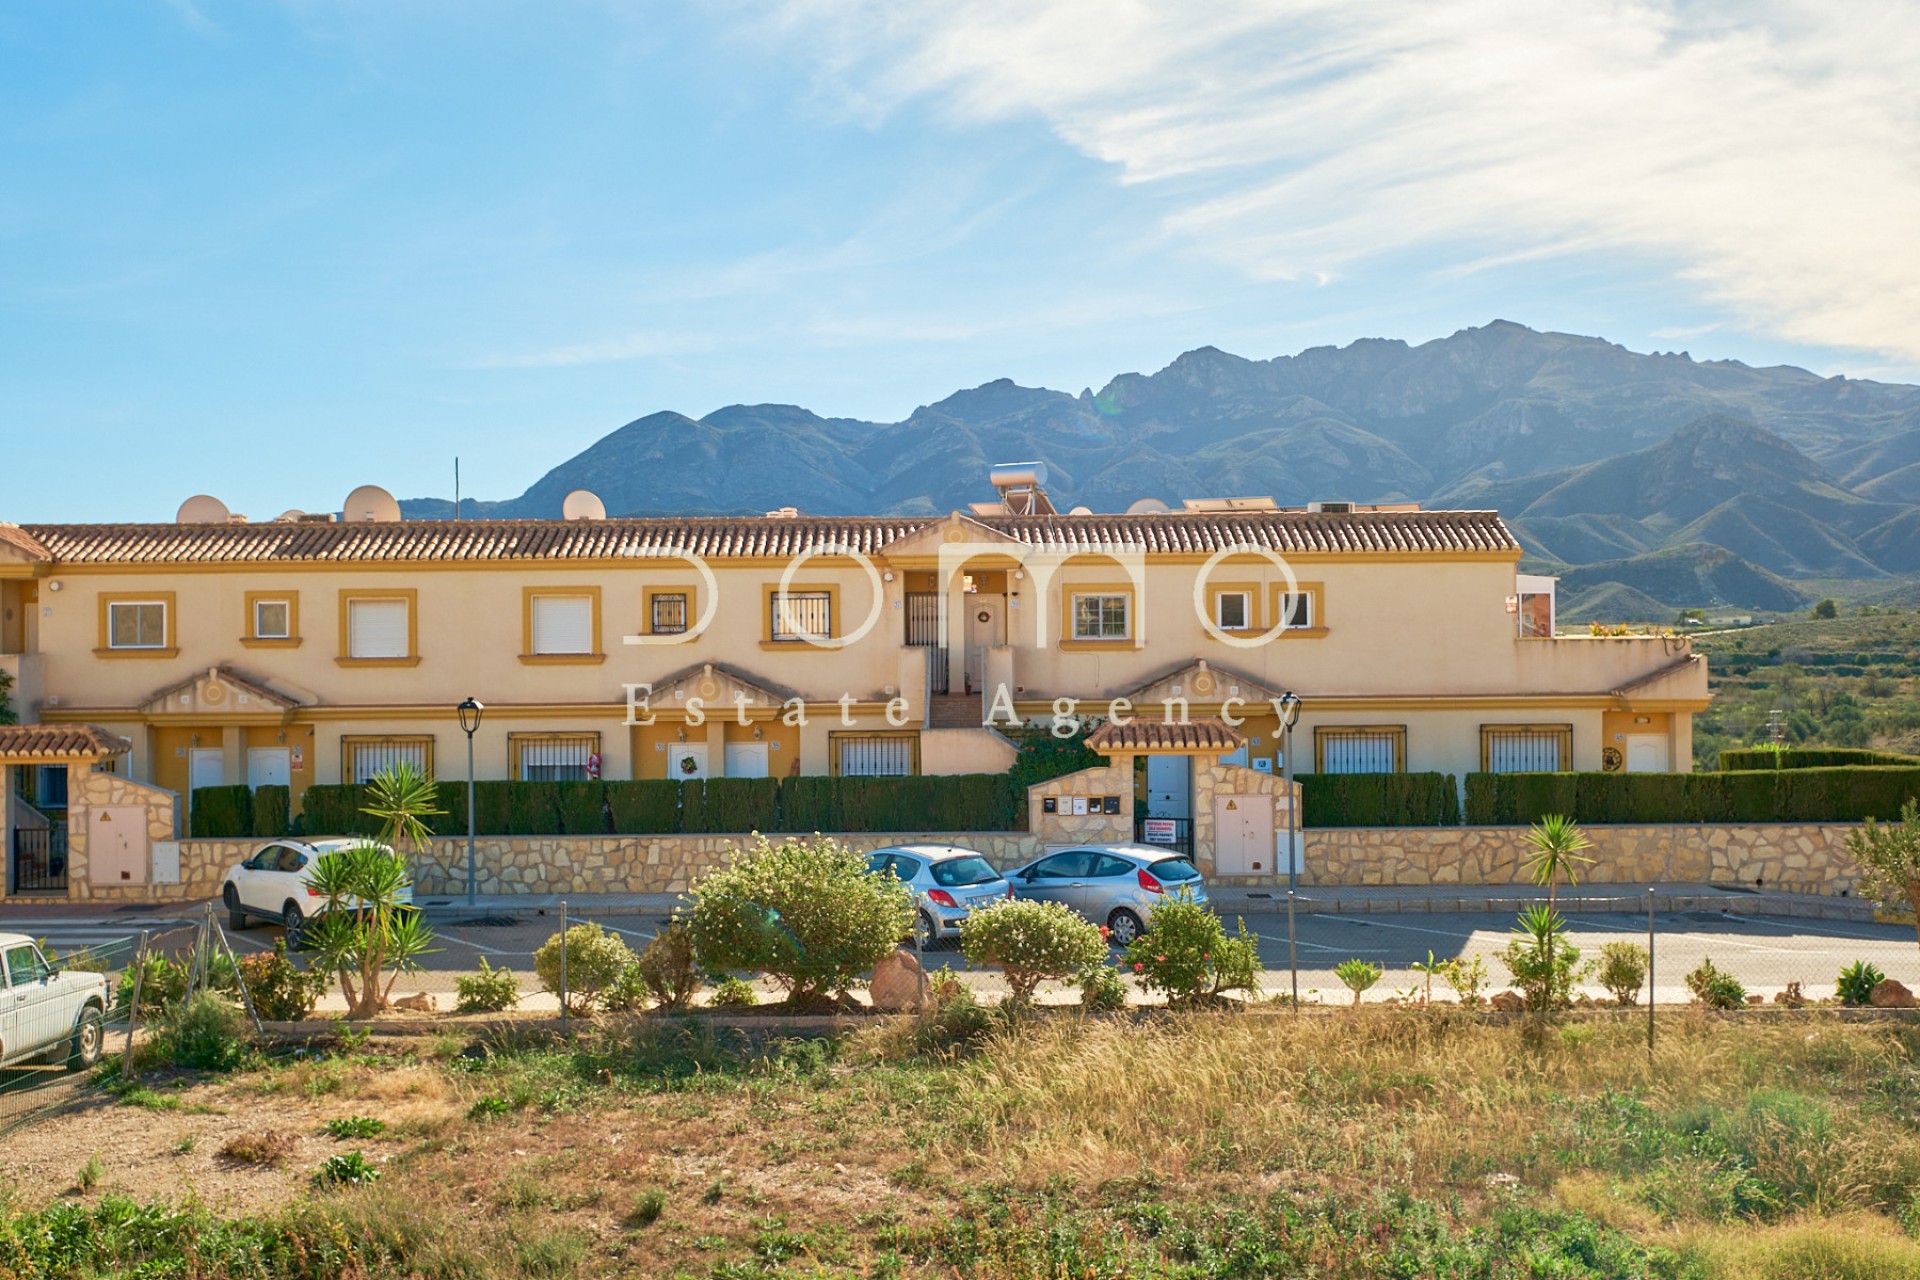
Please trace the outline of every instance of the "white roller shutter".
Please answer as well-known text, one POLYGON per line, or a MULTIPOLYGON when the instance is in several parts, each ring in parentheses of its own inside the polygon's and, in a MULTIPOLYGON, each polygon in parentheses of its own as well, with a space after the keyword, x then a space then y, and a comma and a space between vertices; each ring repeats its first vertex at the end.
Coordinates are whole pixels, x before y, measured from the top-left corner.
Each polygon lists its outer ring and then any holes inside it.
POLYGON ((409 604, 403 600, 349 600, 349 657, 375 659, 406 658, 411 656, 409 640, 409 604))
POLYGON ((532 604, 533 653, 537 654, 590 654, 595 652, 592 622, 592 600, 587 596, 534 596, 532 604))

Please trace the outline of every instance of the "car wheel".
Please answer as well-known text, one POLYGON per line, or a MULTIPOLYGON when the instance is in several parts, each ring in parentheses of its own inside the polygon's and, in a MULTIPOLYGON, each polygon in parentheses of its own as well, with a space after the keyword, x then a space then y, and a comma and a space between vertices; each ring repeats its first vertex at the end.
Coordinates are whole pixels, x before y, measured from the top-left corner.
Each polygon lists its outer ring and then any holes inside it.
POLYGON ((1109 941, 1116 947, 1124 948, 1146 933, 1144 922, 1133 910, 1122 908, 1113 912, 1108 921, 1109 941))
POLYGON ((223 902, 229 914, 229 928, 234 931, 243 931, 249 927, 249 916, 240 904, 237 892, 233 884, 229 883, 223 889, 223 902))
POLYGON ((283 913, 282 922, 285 929, 287 949, 291 952, 303 950, 305 943, 304 930, 305 918, 297 903, 288 902, 283 913))
POLYGON ((83 1014, 73 1036, 65 1065, 69 1071, 78 1072, 88 1070, 98 1063, 102 1055, 104 1043, 104 1028, 102 1013, 97 1008, 87 1008, 83 1014))
POLYGON ((918 941, 922 951, 933 950, 939 940, 934 920, 929 913, 922 911, 917 914, 918 941))

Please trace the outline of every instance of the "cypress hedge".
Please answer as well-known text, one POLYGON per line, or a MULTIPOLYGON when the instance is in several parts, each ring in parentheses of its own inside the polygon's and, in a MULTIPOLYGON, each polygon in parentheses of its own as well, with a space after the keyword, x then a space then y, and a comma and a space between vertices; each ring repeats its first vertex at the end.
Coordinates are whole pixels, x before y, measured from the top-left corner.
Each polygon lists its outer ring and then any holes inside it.
POLYGON ((269 785, 254 789, 251 800, 250 836, 270 839, 285 836, 290 825, 291 791, 287 785, 269 785))
POLYGON ((1473 825, 1518 825, 1534 823, 1547 814, 1563 814, 1582 822, 1642 824, 1693 823, 1843 822, 1894 818, 1907 798, 1920 797, 1920 765, 1852 765, 1682 774, 1636 773, 1477 773, 1468 775, 1466 821, 1473 825))
POLYGON ((662 834, 680 831, 680 782, 669 779, 607 782, 603 784, 603 793, 613 832, 627 834, 662 834))
POLYGON ((1798 747, 1784 748, 1761 747, 1748 749, 1725 748, 1719 753, 1718 768, 1722 772, 1756 770, 1797 769, 1848 766, 1920 766, 1920 758, 1896 753, 1856 748, 1798 747))
POLYGON ((1455 776, 1436 772, 1402 773, 1302 774, 1295 779, 1302 787, 1302 826, 1310 828, 1389 826, 1458 826, 1461 814, 1455 776))
POLYGON ((244 785, 195 788, 191 794, 190 836, 202 839, 242 838, 253 835, 251 789, 244 785))

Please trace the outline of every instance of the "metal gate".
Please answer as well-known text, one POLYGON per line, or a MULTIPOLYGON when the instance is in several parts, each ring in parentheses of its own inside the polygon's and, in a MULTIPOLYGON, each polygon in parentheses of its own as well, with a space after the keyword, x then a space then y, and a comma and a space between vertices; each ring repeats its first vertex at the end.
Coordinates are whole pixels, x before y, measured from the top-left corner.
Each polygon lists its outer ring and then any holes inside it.
POLYGON ((934 650, 929 659, 929 694, 944 695, 950 692, 947 650, 940 623, 942 596, 936 592, 910 592, 905 594, 905 644, 912 647, 921 647, 934 650))
POLYGON ((17 893, 40 890, 64 891, 67 887, 67 865, 66 830, 61 827, 16 829, 13 834, 12 863, 12 891, 17 893))

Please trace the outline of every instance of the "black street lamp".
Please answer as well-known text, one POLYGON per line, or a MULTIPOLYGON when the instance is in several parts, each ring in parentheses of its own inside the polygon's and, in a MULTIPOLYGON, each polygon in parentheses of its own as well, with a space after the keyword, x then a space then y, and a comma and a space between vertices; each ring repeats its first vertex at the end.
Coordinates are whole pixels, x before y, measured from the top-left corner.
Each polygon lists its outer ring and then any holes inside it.
POLYGON ((460 726, 467 736, 468 785, 467 790, 468 823, 467 844, 467 901, 470 909, 476 904, 475 801, 474 736, 482 720, 485 705, 469 695, 456 709, 460 726))
POLYGON ((1290 892, 1296 887, 1299 856, 1298 840, 1299 818, 1299 797, 1293 786, 1295 775, 1292 733, 1300 712, 1302 702, 1298 695, 1289 690, 1277 702, 1283 737, 1283 776, 1289 796, 1288 855, 1288 875, 1290 892))

